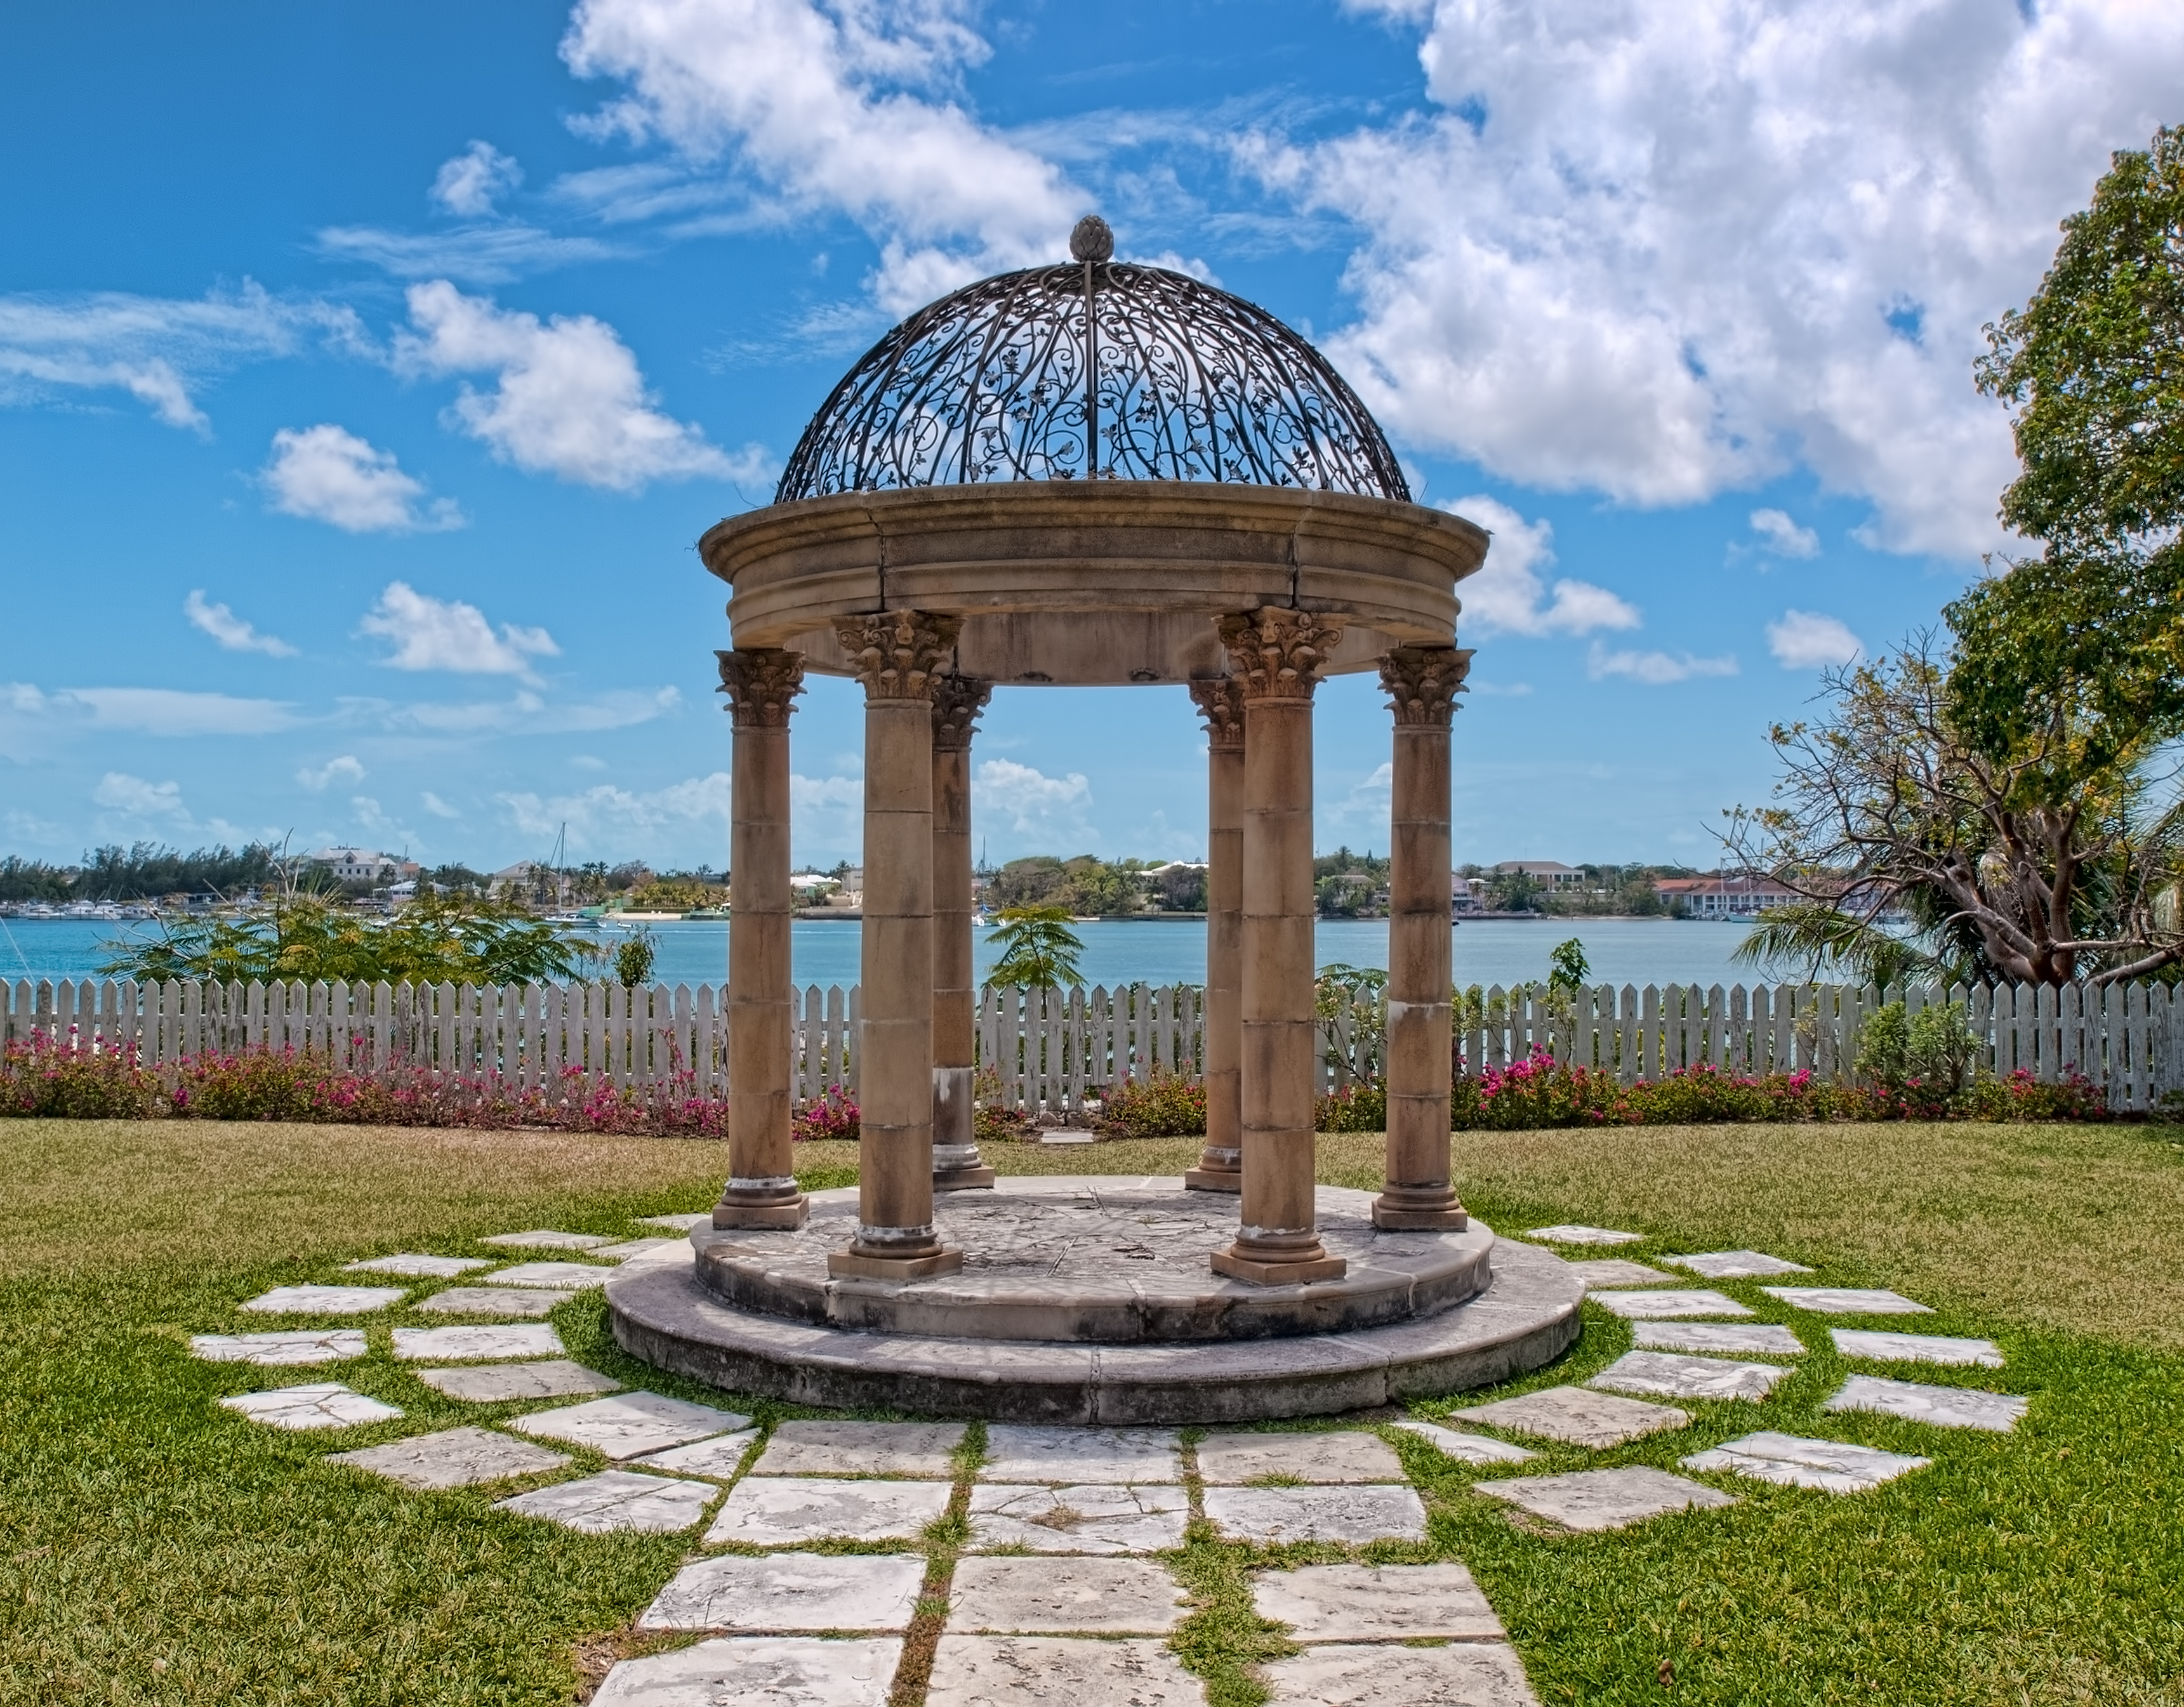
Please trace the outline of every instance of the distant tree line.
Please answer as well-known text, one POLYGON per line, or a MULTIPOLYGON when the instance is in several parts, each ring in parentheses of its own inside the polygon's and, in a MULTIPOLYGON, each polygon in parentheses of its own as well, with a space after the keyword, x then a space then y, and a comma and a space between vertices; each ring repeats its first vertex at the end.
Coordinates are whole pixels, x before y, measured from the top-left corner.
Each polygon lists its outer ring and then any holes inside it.
POLYGON ((1582 875, 1576 884, 1555 888, 1529 872, 1497 870, 1468 864, 1458 869, 1459 877, 1483 880, 1485 904, 1490 911, 1532 912, 1552 916, 1668 916, 1678 909, 1659 894, 1657 886, 1660 879, 1694 876, 1691 869, 1679 865, 1588 864, 1574 868, 1582 875))
POLYGON ((146 841, 125 848, 118 844, 99 847, 75 865, 54 865, 14 856, 0 857, 0 902, 133 901, 181 893, 227 893, 271 881, 278 871, 276 850, 255 842, 238 850, 222 845, 187 853, 146 841))

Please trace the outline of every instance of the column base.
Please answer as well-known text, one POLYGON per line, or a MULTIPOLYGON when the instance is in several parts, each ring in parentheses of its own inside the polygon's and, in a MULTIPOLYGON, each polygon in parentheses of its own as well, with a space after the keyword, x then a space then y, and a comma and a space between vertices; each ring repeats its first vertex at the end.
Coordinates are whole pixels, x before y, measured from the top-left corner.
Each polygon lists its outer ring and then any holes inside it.
POLYGON ((1234 1170, 1211 1170, 1202 1168, 1195 1168, 1186 1171, 1183 1177, 1185 1189, 1240 1194, 1242 1182, 1240 1172, 1234 1170))
POLYGON ((961 1272, 964 1258, 961 1249, 943 1249, 934 1254, 914 1258, 891 1258, 866 1255, 850 1249, 828 1254, 828 1272, 832 1278, 850 1277, 889 1282, 908 1282, 961 1272))
POLYGON ((808 1221, 809 1203, 801 1194, 790 1202, 749 1205, 723 1201, 716 1204, 712 1213, 711 1226, 717 1230, 752 1229, 801 1229, 808 1221))
POLYGON ((1301 1283, 1340 1278, 1346 1273, 1346 1259, 1325 1254, 1301 1260, 1269 1261, 1239 1255, 1233 1248, 1212 1252, 1209 1259, 1212 1271, 1228 1277, 1263 1286, 1301 1283))
POLYGON ((1376 1200, 1371 1210, 1373 1226, 1383 1231, 1420 1230, 1463 1231, 1468 1226, 1468 1213, 1459 1203, 1443 1209, 1424 1209, 1390 1204, 1384 1199, 1376 1200))
POLYGON ((936 1192, 994 1187, 997 1175, 992 1167, 981 1165, 978 1166, 951 1170, 945 1171, 936 1170, 933 1176, 933 1189, 936 1192))

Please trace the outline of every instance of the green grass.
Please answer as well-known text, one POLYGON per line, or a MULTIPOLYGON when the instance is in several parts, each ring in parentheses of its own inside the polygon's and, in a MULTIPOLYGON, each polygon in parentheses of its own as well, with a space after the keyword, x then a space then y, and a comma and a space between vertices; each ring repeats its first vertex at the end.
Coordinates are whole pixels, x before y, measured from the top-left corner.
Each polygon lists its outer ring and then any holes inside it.
MULTIPOLYGON (((1468 1487, 1503 1472, 1451 1465, 1411 1437, 1392 1433, 1432 1512, 1428 1544, 1366 1549, 1364 1557, 1462 1559, 1506 1621, 1544 1703, 2184 1704, 2184 1151, 2158 1127, 1663 1128, 1459 1136, 1466 1200, 1502 1229, 1580 1219, 1648 1234, 1618 1256, 1747 1244, 1815 1265, 1824 1283, 1891 1285, 1941 1309, 1907 1327, 1996 1337, 2007 1369, 1885 1372, 2029 1394, 2032 1414, 2008 1437, 1817 1410, 1845 1372, 1821 1332, 1742 1282, 1724 1283, 1771 1321, 1794 1321, 1812 1350, 1768 1404, 1694 1404, 1694 1427, 1602 1454, 1556 1448, 1535 1468, 1658 1464, 1763 1426, 1929 1454, 1935 1465, 1873 1493, 1844 1498, 1716 1477, 1741 1503, 1592 1537, 1541 1534, 1468 1487)), ((186 1333, 253 1325, 233 1305, 271 1284, 333 1278, 342 1260, 402 1248, 460 1252, 479 1234, 539 1225, 627 1234, 630 1217, 708 1204, 722 1168, 717 1146, 669 1141, 278 1126, 5 1121, 0 1135, 0 1702, 566 1704, 618 1656, 664 1644, 630 1634, 631 1620, 688 1554, 692 1537, 582 1537, 493 1512, 488 1493, 412 1494, 320 1463, 327 1438, 264 1430, 217 1408, 225 1393, 332 1377, 404 1407, 403 1421, 339 1435, 340 1448, 532 1407, 460 1405, 433 1393, 387 1354, 382 1326, 371 1356, 329 1374, 200 1364, 183 1353, 186 1333)), ((1195 1524, 1173 1563, 1195 1604, 1174 1644, 1221 1707, 1252 1707, 1262 1693, 1249 1667, 1288 1645, 1251 1612, 1244 1572, 1343 1550, 1240 1547, 1195 1524)), ((1195 1146, 1154 1143, 989 1152, 1005 1171, 1176 1172, 1195 1146)), ((698 1399, 722 1397, 623 1358, 593 1293, 556 1312, 571 1355, 625 1380, 698 1399)), ((1628 1327, 1589 1305, 1583 1341, 1557 1365, 1502 1392, 1582 1378, 1628 1346, 1628 1327)), ((1377 1137, 1323 1138, 1322 1177, 1364 1186, 1378 1177, 1377 1137)), ((806 1146, 799 1156, 813 1186, 854 1178, 854 1146, 806 1146)), ((943 1587, 961 1539, 960 1510, 941 1522, 928 1594, 943 1587)), ((794 1409, 733 1401, 770 1423, 794 1409)))

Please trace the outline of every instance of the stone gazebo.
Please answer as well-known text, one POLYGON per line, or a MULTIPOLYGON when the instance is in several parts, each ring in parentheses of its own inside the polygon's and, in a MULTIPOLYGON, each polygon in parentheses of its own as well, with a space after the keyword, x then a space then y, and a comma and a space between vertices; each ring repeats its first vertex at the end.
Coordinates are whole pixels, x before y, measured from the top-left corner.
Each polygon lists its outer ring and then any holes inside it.
POLYGON ((1480 566, 1487 536, 1462 519, 1416 505, 1385 439, 1355 393, 1307 342, 1258 308, 1173 271, 1114 261, 1105 223, 1088 218, 1071 237, 1075 263, 996 276, 931 304, 892 331, 839 383, 804 434, 771 506, 722 522, 700 543, 706 566, 733 589, 721 674, 734 718, 730 1176, 690 1271, 621 1275, 608 1292, 616 1335, 638 1354, 724 1385, 819 1403, 887 1403, 994 1417, 1185 1421, 1321 1411, 1496 1379, 1550 1358, 1575 1337, 1577 1285, 1556 1259, 1468 1223, 1451 1177, 1450 720, 1470 656, 1456 647, 1457 582, 1480 566), (994 689, 1048 685, 1183 687, 1208 730, 1207 1142, 1182 1181, 1044 1180, 996 1184, 974 1141, 969 746, 994 689), (1312 862, 1312 698, 1323 677, 1376 669, 1393 704, 1387 1176, 1379 1195, 1314 1187, 1317 1075, 1312 862), (801 1195, 791 1168, 789 717, 806 672, 856 678, 866 693, 859 1187, 801 1195))

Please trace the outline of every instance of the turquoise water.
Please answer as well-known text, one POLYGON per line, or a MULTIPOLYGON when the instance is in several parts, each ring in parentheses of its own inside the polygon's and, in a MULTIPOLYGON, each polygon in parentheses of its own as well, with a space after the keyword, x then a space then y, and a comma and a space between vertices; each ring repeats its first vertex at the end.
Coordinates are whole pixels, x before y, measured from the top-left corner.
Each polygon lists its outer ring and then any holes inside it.
MULTIPOLYGON (((1596 920, 1473 921, 1454 927, 1452 948, 1457 982, 1504 985, 1546 976, 1550 948, 1572 935, 1582 940, 1596 981, 1625 984, 1754 982, 1752 970, 1731 965, 1729 956, 1743 933, 1739 926, 1713 922, 1614 919, 1596 920)), ((1205 931, 1201 921, 1130 920, 1085 923, 1074 927, 1086 945, 1080 964, 1088 984, 1202 982, 1205 931)), ((58 978, 93 976, 116 933, 134 928, 101 921, 0 920, 0 978, 58 978)), ((724 921, 665 922, 650 926, 660 948, 655 976, 666 983, 722 982, 726 980, 728 925, 724 921)), ((798 920, 793 926, 793 970, 798 984, 851 984, 858 976, 861 932, 855 921, 798 920)), ((1385 920, 1322 920, 1316 932, 1317 959, 1365 966, 1386 965, 1385 920)), ((996 956, 978 932, 978 964, 981 976, 996 956)), ((610 943, 620 939, 610 928, 599 934, 610 943)))

